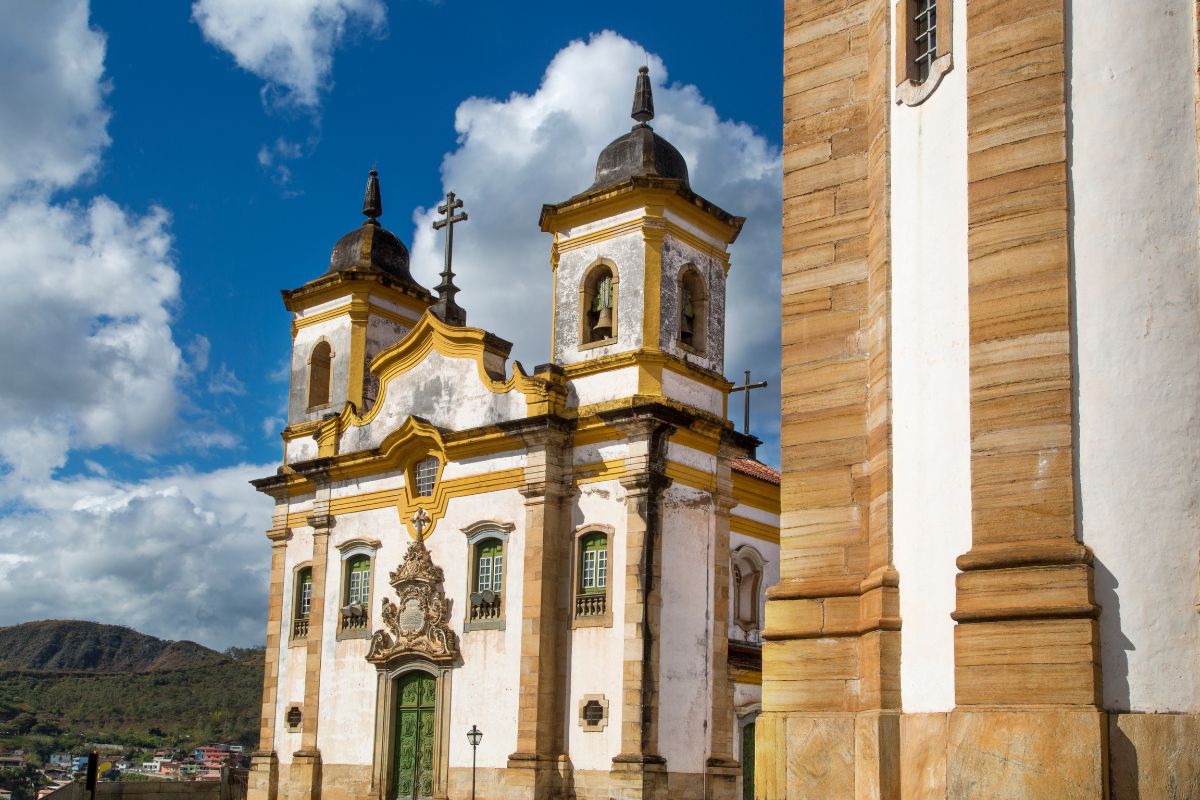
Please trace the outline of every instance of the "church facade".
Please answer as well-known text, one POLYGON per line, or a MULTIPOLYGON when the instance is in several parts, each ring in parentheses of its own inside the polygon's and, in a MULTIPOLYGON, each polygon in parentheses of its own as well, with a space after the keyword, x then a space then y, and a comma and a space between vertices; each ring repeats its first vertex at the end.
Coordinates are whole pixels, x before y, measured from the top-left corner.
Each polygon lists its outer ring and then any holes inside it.
MULTIPOLYGON (((731 245, 743 223, 692 191, 683 157, 648 125, 654 111, 645 70, 637 79, 633 128, 600 154, 594 185, 569 200, 542 208, 540 226, 552 236, 553 296, 552 362, 528 372, 508 359, 510 343, 465 323, 448 261, 436 297, 410 277, 407 248, 379 224, 382 204, 377 174, 371 173, 364 205, 365 223, 336 242, 328 272, 283 296, 293 316, 290 401, 282 467, 254 485, 275 500, 261 743, 250 774, 252 798, 404 798, 502 798, 750 797, 753 778, 742 779, 742 756, 751 756, 761 696, 760 653, 764 589, 778 578, 779 474, 752 459, 756 442, 726 421, 730 383, 723 377, 725 284, 731 245)), ((443 208, 451 235, 462 203, 450 194, 443 208)))
POLYGON ((756 780, 761 800, 806 798, 1073 799, 1200 797, 1200 220, 1197 209, 1198 8, 1194 0, 790 0, 785 5, 783 302, 782 577, 768 595, 756 780))

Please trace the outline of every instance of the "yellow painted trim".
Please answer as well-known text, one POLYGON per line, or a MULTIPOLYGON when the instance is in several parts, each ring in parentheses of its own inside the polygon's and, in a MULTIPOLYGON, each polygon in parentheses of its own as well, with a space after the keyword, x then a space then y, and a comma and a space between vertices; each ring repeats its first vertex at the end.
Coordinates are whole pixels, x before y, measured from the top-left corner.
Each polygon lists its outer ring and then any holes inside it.
POLYGON ((740 227, 725 222, 679 196, 673 189, 639 187, 629 190, 612 192, 607 196, 587 200, 571 208, 562 209, 545 219, 545 232, 556 233, 650 205, 666 207, 719 241, 731 244, 740 231, 740 227))
MULTIPOLYGON (((347 315, 351 310, 351 303, 347 302, 331 309, 307 316, 294 316, 292 324, 293 334, 298 330, 347 315)), ((375 303, 368 303, 368 313, 383 318, 411 329, 416 323, 417 319, 406 317, 390 309, 385 308, 375 303)), ((417 314, 423 313, 421 309, 417 314)))
POLYGON ((674 482, 707 492, 716 492, 716 475, 696 468, 674 462, 668 461, 666 468, 666 475, 674 482))
POLYGON ((369 316, 369 306, 367 294, 356 292, 351 297, 349 316, 351 326, 350 335, 347 400, 357 408, 362 408, 363 404, 364 372, 366 368, 366 341, 369 316))
POLYGON ((557 245, 559 254, 613 239, 619 237, 637 233, 644 226, 646 219, 645 215, 636 218, 567 238, 558 238, 557 245))
POLYGON ((411 310, 417 316, 423 314, 430 304, 419 297, 373 280, 349 279, 344 277, 323 287, 313 290, 302 287, 294 292, 285 292, 285 305, 289 311, 296 312, 359 292, 364 292, 392 303, 397 306, 411 310))
POLYGON ((780 486, 737 472, 732 472, 732 478, 734 499, 738 502, 776 515, 780 514, 780 486))
POLYGON ((733 682, 752 685, 762 685, 762 672, 738 668, 731 668, 730 672, 733 682))
POLYGON ((632 367, 646 368, 653 367, 661 368, 657 374, 661 377, 661 369, 666 369, 703 385, 709 386, 727 394, 734 384, 713 372, 700 368, 664 351, 641 350, 619 353, 564 366, 564 374, 568 380, 595 374, 632 367))
POLYGON ((770 543, 778 545, 780 541, 779 528, 733 514, 732 513, 730 519, 730 530, 737 533, 770 543))
POLYGON ((572 469, 574 484, 579 485, 601 481, 621 479, 626 473, 625 462, 623 458, 574 465, 572 469))
POLYGON ((506 379, 495 378, 486 371, 484 354, 490 350, 487 332, 481 329, 447 325, 431 313, 426 313, 403 339, 384 350, 370 362, 370 371, 379 377, 380 392, 370 411, 361 415, 349 406, 344 408, 338 420, 342 430, 369 425, 385 405, 386 395, 390 383, 422 362, 431 351, 436 351, 447 358, 474 359, 481 382, 492 392, 503 395, 516 389, 525 396, 528 416, 551 413, 565 405, 566 389, 545 380, 527 375, 519 361, 513 361, 513 375, 506 379))
POLYGON ((646 223, 642 228, 644 252, 644 271, 642 333, 642 349, 655 353, 661 351, 661 327, 662 255, 666 224, 662 217, 662 207, 647 208, 646 223))

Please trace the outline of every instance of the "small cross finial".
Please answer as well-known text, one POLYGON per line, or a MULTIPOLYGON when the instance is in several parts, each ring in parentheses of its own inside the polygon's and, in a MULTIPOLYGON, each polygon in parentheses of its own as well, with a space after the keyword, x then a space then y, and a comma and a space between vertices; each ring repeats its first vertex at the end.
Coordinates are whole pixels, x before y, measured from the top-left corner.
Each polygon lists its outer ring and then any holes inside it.
POLYGON ((424 531, 429 525, 431 520, 426 510, 423 507, 411 516, 411 521, 416 532, 418 541, 423 541, 424 537, 424 531))
POLYGON ((463 201, 452 192, 447 192, 445 203, 437 207, 438 213, 445 215, 443 219, 436 220, 431 224, 434 230, 446 229, 445 264, 441 276, 441 281, 436 288, 438 295, 438 301, 432 308, 433 313, 449 324, 461 326, 466 324, 466 313, 455 301, 455 296, 459 290, 453 283, 454 274, 452 270, 453 226, 458 223, 467 221, 468 216, 465 212, 455 213, 456 209, 463 208, 463 201))
POLYGON ((654 109, 652 91, 648 73, 648 66, 641 66, 638 71, 631 117, 638 122, 640 126, 645 126, 649 120, 654 117, 654 109))
POLYGON ((377 218, 382 215, 383 210, 377 169, 373 166, 370 171, 364 198, 362 213, 367 216, 370 224, 379 225, 377 218))
POLYGON ((765 381, 752 384, 750 382, 750 370, 744 370, 744 383, 731 389, 729 393, 744 392, 744 416, 743 433, 749 434, 750 406, 750 394, 751 390, 765 387, 769 384, 765 381))

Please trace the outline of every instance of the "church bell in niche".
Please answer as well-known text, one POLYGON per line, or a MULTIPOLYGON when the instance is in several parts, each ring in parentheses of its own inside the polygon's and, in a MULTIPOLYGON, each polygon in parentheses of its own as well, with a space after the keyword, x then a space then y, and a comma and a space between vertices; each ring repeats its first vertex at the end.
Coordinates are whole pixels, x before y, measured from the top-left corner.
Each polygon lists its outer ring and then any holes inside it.
POLYGON ((612 332, 612 313, 613 287, 611 278, 606 276, 598 283, 592 311, 598 314, 597 320, 592 329, 593 335, 598 339, 610 338, 612 332))

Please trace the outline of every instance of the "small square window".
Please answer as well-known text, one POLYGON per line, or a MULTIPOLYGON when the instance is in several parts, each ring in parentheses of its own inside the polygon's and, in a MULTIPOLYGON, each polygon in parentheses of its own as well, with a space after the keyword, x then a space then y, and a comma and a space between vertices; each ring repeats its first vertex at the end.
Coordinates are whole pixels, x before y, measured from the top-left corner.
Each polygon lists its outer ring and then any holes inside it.
POLYGON ((424 497, 432 495, 436 480, 439 462, 436 457, 430 456, 419 461, 414 469, 415 496, 424 497))
POLYGON ((290 730, 298 730, 302 720, 302 714, 300 708, 297 706, 292 706, 288 711, 286 715, 286 722, 290 730))

